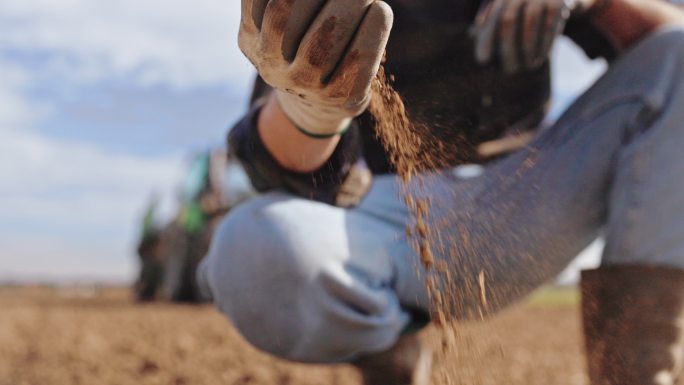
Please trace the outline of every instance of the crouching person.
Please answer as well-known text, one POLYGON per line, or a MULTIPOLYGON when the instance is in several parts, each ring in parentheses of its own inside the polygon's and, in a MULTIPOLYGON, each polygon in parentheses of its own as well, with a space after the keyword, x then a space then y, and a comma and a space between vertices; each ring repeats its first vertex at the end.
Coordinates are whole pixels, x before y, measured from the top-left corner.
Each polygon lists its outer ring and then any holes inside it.
POLYGON ((418 261, 404 234, 409 212, 398 195, 402 188, 375 133, 375 121, 367 113, 371 84, 386 50, 388 69, 411 117, 425 122, 443 137, 464 144, 450 168, 466 163, 480 165, 481 173, 466 176, 449 168, 430 173, 421 190, 433 203, 432 227, 443 238, 456 239, 448 255, 440 255, 453 278, 440 287, 451 294, 450 314, 458 319, 497 311, 552 279, 590 242, 603 233, 608 241, 601 268, 583 275, 584 316, 591 384, 673 384, 681 375, 683 354, 684 260, 684 74, 684 13, 672 4, 655 0, 492 0, 393 0, 244 0, 239 46, 260 72, 252 109, 230 133, 230 142, 262 195, 237 208, 224 220, 198 273, 203 288, 250 343, 281 358, 312 363, 353 362, 361 369, 367 384, 427 384, 431 357, 415 332, 425 324, 431 309, 418 261), (549 129, 539 130, 550 95, 549 51, 560 33, 568 35, 590 56, 608 59, 610 69, 549 129), (472 279, 486 276, 490 300, 483 308, 472 279))

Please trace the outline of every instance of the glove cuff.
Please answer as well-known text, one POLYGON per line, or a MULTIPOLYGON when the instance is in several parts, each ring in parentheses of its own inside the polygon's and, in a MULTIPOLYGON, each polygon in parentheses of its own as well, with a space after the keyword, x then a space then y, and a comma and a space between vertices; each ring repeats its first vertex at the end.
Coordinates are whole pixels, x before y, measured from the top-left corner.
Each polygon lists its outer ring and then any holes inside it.
POLYGON ((299 97, 280 90, 276 90, 276 98, 283 112, 289 119, 302 133, 315 138, 322 138, 331 137, 342 134, 348 129, 354 116, 342 109, 313 104, 309 103, 299 97))

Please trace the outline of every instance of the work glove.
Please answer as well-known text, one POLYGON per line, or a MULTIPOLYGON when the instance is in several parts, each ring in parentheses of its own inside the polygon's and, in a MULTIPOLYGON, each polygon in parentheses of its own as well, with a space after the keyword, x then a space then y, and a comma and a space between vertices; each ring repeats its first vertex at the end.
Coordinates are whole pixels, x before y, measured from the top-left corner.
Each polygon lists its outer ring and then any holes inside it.
POLYGON ((472 33, 475 38, 475 57, 482 64, 490 63, 497 55, 505 72, 511 73, 538 68, 545 63, 549 56, 556 38, 562 33, 568 20, 571 16, 584 14, 592 8, 597 1, 602 2, 606 0, 484 0, 476 18, 472 33))
POLYGON ((313 137, 331 137, 344 131, 350 124, 352 119, 362 113, 369 104, 371 82, 377 73, 382 60, 393 21, 392 9, 382 1, 362 0, 242 0, 242 18, 239 36, 239 46, 248 59, 254 64, 264 81, 275 89, 277 99, 283 111, 299 129, 313 137))

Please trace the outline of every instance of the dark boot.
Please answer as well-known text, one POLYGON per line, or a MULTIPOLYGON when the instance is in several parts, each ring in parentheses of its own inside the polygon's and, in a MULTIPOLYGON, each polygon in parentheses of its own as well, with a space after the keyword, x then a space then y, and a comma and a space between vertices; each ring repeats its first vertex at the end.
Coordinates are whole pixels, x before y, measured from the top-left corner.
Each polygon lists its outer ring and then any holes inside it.
POLYGON ((364 385, 429 385, 432 366, 432 350, 422 340, 418 333, 403 335, 394 347, 387 351, 366 356, 353 363, 361 372, 364 385))
POLYGON ((684 270, 642 266, 615 266, 582 272, 582 308, 585 332, 590 385, 675 385, 679 379, 684 356, 684 270))

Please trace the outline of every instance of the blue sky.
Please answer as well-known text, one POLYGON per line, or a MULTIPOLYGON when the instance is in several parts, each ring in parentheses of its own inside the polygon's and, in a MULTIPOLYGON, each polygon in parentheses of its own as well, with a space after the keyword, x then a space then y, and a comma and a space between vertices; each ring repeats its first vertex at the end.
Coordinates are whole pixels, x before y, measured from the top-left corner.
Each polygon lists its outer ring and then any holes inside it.
MULTIPOLYGON (((164 193, 168 213, 172 211, 173 191, 182 170, 183 159, 194 150, 221 143, 230 124, 244 111, 253 70, 235 46, 239 16, 239 1, 120 0, 115 2, 100 0, 3 0, 0 4, 0 218, 0 279, 11 277, 47 280, 82 278, 129 281, 137 268, 133 253, 137 230, 137 219, 153 190, 164 193)), ((600 73, 602 64, 586 62, 566 41, 557 47, 558 64, 555 79, 557 112, 600 73)))

